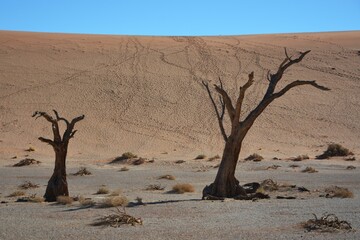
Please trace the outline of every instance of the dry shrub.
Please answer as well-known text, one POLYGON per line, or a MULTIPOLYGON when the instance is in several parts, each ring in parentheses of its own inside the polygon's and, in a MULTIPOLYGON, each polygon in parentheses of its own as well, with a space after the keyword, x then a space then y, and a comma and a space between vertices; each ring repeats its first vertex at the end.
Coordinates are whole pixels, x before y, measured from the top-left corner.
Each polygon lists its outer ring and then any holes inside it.
POLYGON ((148 185, 145 190, 163 190, 166 188, 164 187, 159 184, 150 184, 152 185, 148 185))
POLYGON ((292 159, 292 161, 299 161, 306 160, 310 159, 308 155, 300 155, 292 159))
POLYGON ((303 170, 302 171, 302 172, 307 173, 314 173, 318 172, 315 168, 311 167, 307 167, 303 170))
POLYGON ((119 196, 122 192, 122 190, 120 189, 118 189, 116 190, 112 192, 111 192, 109 196, 119 196))
POLYGON ((132 159, 137 158, 137 155, 132 153, 133 152, 127 152, 123 153, 120 157, 116 157, 115 159, 110 162, 113 163, 118 163, 125 162, 126 164, 127 160, 131 160, 132 159))
POLYGON ((216 155, 214 156, 209 158, 208 161, 212 161, 217 160, 222 158, 218 155, 216 155))
POLYGON ((339 144, 332 143, 334 144, 329 144, 327 149, 323 154, 316 156, 316 159, 326 159, 331 157, 340 156, 344 156, 353 155, 353 153, 346 148, 339 144))
POLYGON ((121 225, 128 224, 134 226, 138 224, 141 225, 142 225, 143 222, 141 218, 136 218, 127 214, 125 210, 125 208, 121 211, 120 209, 116 208, 118 210, 115 213, 110 215, 99 218, 95 223, 91 224, 93 226, 101 226, 120 227, 121 225))
POLYGON ((186 162, 185 160, 179 160, 175 161, 176 164, 180 164, 186 162))
POLYGON ((79 204, 80 202, 81 206, 86 207, 90 207, 95 205, 95 202, 90 198, 85 198, 84 196, 80 196, 79 199, 79 204))
POLYGON ((294 168, 300 167, 300 165, 296 164, 292 164, 290 165, 289 166, 289 167, 294 168))
POLYGON ((178 184, 174 185, 172 189, 174 193, 178 193, 181 194, 187 192, 194 192, 195 190, 194 186, 190 184, 186 183, 182 183, 184 184, 178 184))
POLYGON ((96 193, 97 194, 108 194, 109 193, 109 189, 106 187, 100 187, 96 193))
POLYGON ((9 197, 13 197, 24 196, 25 194, 25 192, 21 191, 14 191, 14 192, 7 196, 9 197))
POLYGON ((267 179, 265 180, 261 183, 259 188, 259 192, 264 191, 275 191, 279 189, 279 185, 274 181, 271 179, 267 179))
POLYGON ((118 196, 108 197, 104 199, 100 206, 105 208, 108 207, 112 207, 123 206, 123 207, 127 206, 129 202, 127 198, 125 196, 121 195, 122 196, 118 196))
POLYGON ((253 161, 257 162, 263 160, 264 158, 260 155, 256 153, 255 153, 251 155, 250 155, 246 158, 244 159, 247 161, 253 161))
POLYGON ((195 160, 199 160, 207 158, 206 157, 206 155, 202 154, 198 155, 195 159, 195 160))
POLYGON ((135 160, 131 163, 134 165, 140 165, 145 163, 146 159, 144 158, 140 158, 135 160))
POLYGON ((129 171, 130 169, 129 168, 125 166, 126 167, 122 167, 119 171, 129 171))
POLYGON ((357 159, 354 157, 349 157, 344 159, 346 161, 354 161, 357 159))
POLYGON ((171 180, 175 180, 176 179, 175 176, 171 175, 163 175, 158 178, 159 179, 164 179, 171 180))
POLYGON ((269 166, 265 169, 270 170, 275 170, 280 167, 282 166, 279 165, 271 165, 273 166, 269 166))
POLYGON ((348 166, 345 168, 348 170, 352 170, 356 169, 356 167, 352 165, 348 166))
POLYGON ((69 205, 73 203, 74 201, 74 199, 72 197, 68 196, 59 196, 56 198, 56 202, 59 204, 65 205, 69 205))
POLYGON ((77 172, 72 175, 79 176, 92 175, 92 173, 85 168, 87 167, 81 167, 77 172))
POLYGON ((30 147, 24 151, 31 152, 35 151, 35 148, 31 147, 30 147))
POLYGON ((353 198, 354 196, 352 192, 346 188, 336 186, 332 186, 330 187, 325 189, 326 197, 329 198, 335 198, 333 197, 342 198, 353 198))
POLYGON ((308 231, 330 232, 336 232, 334 231, 344 230, 351 231, 352 227, 350 223, 344 220, 339 220, 337 216, 334 214, 325 214, 320 218, 319 218, 314 214, 313 214, 315 218, 302 223, 303 228, 304 228, 308 231))
POLYGON ((41 203, 45 201, 46 200, 42 197, 38 196, 35 195, 37 194, 34 194, 29 196, 18 198, 16 202, 26 202, 41 203))
POLYGON ((20 185, 19 186, 20 189, 26 189, 24 190, 31 188, 37 188, 40 186, 37 184, 35 184, 29 181, 26 181, 26 182, 20 185))
POLYGON ((41 162, 34 159, 26 158, 13 165, 13 167, 19 167, 26 166, 36 164, 42 163, 41 162))

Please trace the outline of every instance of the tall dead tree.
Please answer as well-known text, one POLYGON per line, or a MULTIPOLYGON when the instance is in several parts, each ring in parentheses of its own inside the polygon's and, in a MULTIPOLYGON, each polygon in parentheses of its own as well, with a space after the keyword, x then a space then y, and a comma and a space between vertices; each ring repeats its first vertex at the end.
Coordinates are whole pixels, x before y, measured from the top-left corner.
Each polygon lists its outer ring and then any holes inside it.
POLYGON ((52 146, 55 152, 55 166, 53 174, 48 182, 48 183, 44 197, 46 201, 51 202, 56 201, 57 196, 69 196, 68 187, 66 177, 66 160, 69 141, 72 137, 73 138, 77 130, 73 130, 76 123, 84 119, 84 115, 74 118, 71 122, 64 118, 59 116, 58 111, 53 110, 55 114, 55 118, 54 118, 45 112, 36 111, 32 117, 37 117, 35 118, 43 117, 52 124, 52 129, 54 137, 53 140, 40 137, 38 139, 43 142, 47 143, 52 146), (63 121, 66 125, 66 129, 62 136, 60 135, 59 126, 59 121, 63 121))
POLYGON ((220 96, 220 104, 215 101, 208 84, 202 81, 207 91, 215 111, 218 121, 221 133, 225 142, 225 146, 221 162, 214 182, 203 189, 204 198, 214 198, 235 197, 239 195, 246 195, 244 189, 239 185, 239 181, 235 177, 235 171, 244 138, 255 121, 274 100, 281 97, 292 88, 303 85, 309 85, 321 90, 330 90, 329 88, 319 85, 314 80, 297 80, 290 83, 277 92, 276 89, 277 84, 281 80, 286 69, 295 64, 300 62, 311 51, 301 52, 299 56, 293 59, 288 54, 285 47, 285 58, 280 65, 275 74, 267 73, 268 86, 265 95, 255 108, 246 116, 242 118, 242 107, 244 100, 246 90, 254 83, 254 74, 252 71, 248 76, 248 80, 240 89, 238 97, 234 105, 229 95, 225 90, 221 81, 219 85, 214 85, 216 91, 220 96), (230 135, 226 133, 223 121, 226 108, 231 124, 230 135))

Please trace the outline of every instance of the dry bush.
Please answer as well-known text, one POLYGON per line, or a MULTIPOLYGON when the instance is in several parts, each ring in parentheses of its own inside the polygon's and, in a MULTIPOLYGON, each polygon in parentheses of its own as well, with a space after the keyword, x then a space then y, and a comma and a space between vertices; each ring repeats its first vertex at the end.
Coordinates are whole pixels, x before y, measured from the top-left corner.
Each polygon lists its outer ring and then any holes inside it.
POLYGON ((340 230, 344 230, 351 231, 352 227, 350 223, 344 220, 339 220, 337 216, 334 214, 325 214, 320 218, 319 218, 314 214, 313 214, 315 218, 302 223, 303 228, 304 228, 308 231, 330 232, 334 232, 340 230))
POLYGON ((135 160, 131 163, 134 165, 140 165, 145 163, 146 159, 144 158, 140 158, 135 160))
POLYGON ((265 169, 269 170, 272 169, 270 170, 275 170, 280 167, 282 166, 279 165, 271 165, 273 166, 269 166, 265 169))
POLYGON ((218 155, 216 155, 214 156, 209 158, 208 161, 212 161, 217 160, 222 158, 218 155))
POLYGON ((19 167, 26 166, 36 164, 42 163, 41 162, 34 159, 26 158, 13 165, 13 167, 19 167))
POLYGON ((206 155, 202 154, 198 155, 195 159, 195 160, 199 160, 207 158, 206 157, 206 155))
POLYGON ((120 227, 121 225, 128 224, 134 226, 138 224, 141 225, 142 225, 143 222, 141 218, 136 218, 127 214, 124 207, 123 211, 121 211, 117 208, 116 207, 117 211, 116 213, 103 217, 100 218, 94 223, 90 225, 95 226, 101 226, 120 227))
POLYGON ((275 191, 279 189, 279 185, 274 181, 271 179, 267 179, 262 182, 261 183, 259 189, 258 187, 259 192, 264 191, 275 191))
POLYGON ((90 198, 85 198, 84 196, 80 196, 79 199, 79 204, 80 202, 81 206, 86 207, 90 207, 95 205, 95 202, 90 198))
POLYGON ((311 167, 307 167, 303 170, 301 171, 304 173, 314 173, 318 172, 315 168, 311 167))
POLYGON ((166 188, 164 187, 159 184, 150 184, 152 185, 148 185, 145 190, 163 190, 166 188))
POLYGON ((344 156, 353 155, 353 153, 346 148, 339 144, 332 143, 334 144, 329 144, 327 149, 323 154, 316 156, 316 159, 326 159, 331 157, 340 156, 344 156))
POLYGON ((118 189, 116 190, 112 192, 111 192, 109 196, 119 196, 122 192, 122 190, 120 189, 118 189))
POLYGON ((14 191, 14 192, 7 196, 9 197, 13 197, 24 196, 25 194, 25 192, 21 191, 14 191))
POLYGON ((300 155, 292 159, 292 161, 299 161, 306 160, 310 159, 308 155, 300 155))
POLYGON ((176 179, 175 176, 171 175, 163 175, 158 178, 159 179, 164 179, 171 180, 175 180, 176 179))
POLYGON ((23 197, 19 198, 18 198, 16 202, 26 202, 41 203, 45 201, 46 200, 42 197, 38 196, 35 195, 37 194, 33 194, 33 195, 23 197))
POLYGON ((194 186, 190 184, 186 183, 182 183, 184 184, 178 184, 174 185, 172 189, 174 193, 178 193, 181 194, 187 192, 194 192, 195 190, 194 186))
POLYGON ((92 175, 92 174, 88 169, 87 171, 86 167, 81 167, 77 172, 72 175, 79 176, 92 175))
POLYGON ((251 155, 250 155, 246 158, 243 160, 249 161, 253 161, 257 162, 263 160, 264 158, 260 155, 256 153, 255 153, 251 155))
POLYGON ((35 184, 29 181, 26 181, 26 182, 20 185, 19 186, 20 189, 26 189, 24 190, 31 188, 37 188, 40 186, 37 184, 35 184))
POLYGON ((137 158, 137 155, 132 153, 133 152, 126 152, 124 153, 120 156, 124 159, 128 159, 137 158))
POLYGON ((289 166, 289 167, 294 168, 300 167, 300 165, 296 164, 292 164, 290 165, 289 166))
POLYGON ((333 197, 342 198, 353 198, 354 196, 352 192, 346 188, 336 186, 332 186, 330 187, 325 189, 326 197, 329 198, 335 198, 333 197))
POLYGON ((69 205, 73 203, 74 201, 74 199, 72 197, 68 196, 59 196, 56 198, 56 202, 59 204, 65 205, 69 205))
POLYGON ((31 152, 35 151, 35 148, 31 147, 30 147, 24 151, 31 152))
POLYGON ((123 206, 123 207, 127 206, 129 202, 127 198, 125 196, 121 195, 122 196, 118 196, 108 197, 103 200, 103 201, 100 205, 100 207, 104 207, 104 208, 108 207, 112 207, 123 206))
POLYGON ((180 164, 186 162, 185 160, 179 160, 175 161, 176 164, 180 164))
POLYGON ((108 194, 109 193, 109 189, 106 187, 100 187, 96 193, 97 194, 108 194))
POLYGON ((346 161, 354 161, 357 159, 354 157, 349 157, 344 159, 346 161))
POLYGON ((119 171, 129 171, 130 169, 129 168, 125 166, 126 167, 122 167, 119 171))
POLYGON ((348 170, 352 170, 356 169, 356 167, 351 165, 349 166, 347 166, 346 169, 348 170))

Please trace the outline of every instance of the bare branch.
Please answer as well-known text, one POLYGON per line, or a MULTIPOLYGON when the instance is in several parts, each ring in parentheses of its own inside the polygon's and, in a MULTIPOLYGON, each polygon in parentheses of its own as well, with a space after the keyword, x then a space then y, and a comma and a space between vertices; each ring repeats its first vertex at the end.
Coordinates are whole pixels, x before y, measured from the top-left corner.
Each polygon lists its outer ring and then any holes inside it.
POLYGON ((234 117, 232 124, 232 125, 234 128, 237 124, 239 122, 242 108, 242 106, 245 95, 246 90, 253 84, 254 80, 254 72, 251 72, 248 76, 248 80, 241 88, 240 86, 240 91, 239 96, 237 100, 235 112, 234 117))
POLYGON ((280 97, 286 93, 288 91, 293 88, 297 86, 306 85, 310 85, 318 89, 325 91, 329 91, 330 89, 324 86, 317 84, 316 81, 312 80, 297 80, 293 82, 284 87, 283 89, 278 92, 273 94, 272 98, 275 99, 280 97))
POLYGON ((226 142, 228 137, 227 137, 223 124, 223 118, 225 110, 225 105, 221 97, 220 96, 220 101, 222 109, 221 108, 221 113, 220 113, 218 108, 214 100, 209 87, 208 83, 207 83, 204 81, 202 81, 202 83, 205 87, 208 93, 210 99, 212 103, 213 107, 215 110, 219 125, 222 135, 224 139, 226 142))
POLYGON ((36 119, 41 118, 39 117, 43 117, 48 121, 52 123, 55 123, 56 121, 55 119, 45 112, 37 111, 35 111, 32 116, 32 117, 36 117, 36 119))
POLYGON ((293 60, 291 59, 292 57, 293 56, 289 57, 288 55, 286 47, 283 49, 285 50, 285 54, 287 58, 287 59, 289 62, 293 60))
POLYGON ((69 125, 70 124, 68 120, 64 118, 59 116, 58 112, 55 110, 53 110, 57 119, 57 121, 64 121, 68 127, 69 125))
POLYGON ((52 140, 41 137, 37 138, 41 141, 46 143, 54 147, 55 147, 55 144, 53 140, 52 142, 52 140))
POLYGON ((235 113, 235 109, 234 108, 231 100, 229 96, 225 90, 223 88, 222 83, 220 78, 219 77, 220 85, 213 85, 215 86, 215 90, 221 95, 225 104, 225 106, 228 112, 231 122, 233 122, 235 113))
POLYGON ((77 131, 78 130, 74 130, 72 133, 71 131, 70 138, 73 138, 75 134, 77 131))
POLYGON ((69 141, 71 137, 72 138, 76 131, 76 129, 73 133, 73 129, 76 123, 84 119, 84 117, 86 116, 82 115, 81 116, 74 118, 69 125, 68 125, 66 130, 63 135, 63 141, 69 141))

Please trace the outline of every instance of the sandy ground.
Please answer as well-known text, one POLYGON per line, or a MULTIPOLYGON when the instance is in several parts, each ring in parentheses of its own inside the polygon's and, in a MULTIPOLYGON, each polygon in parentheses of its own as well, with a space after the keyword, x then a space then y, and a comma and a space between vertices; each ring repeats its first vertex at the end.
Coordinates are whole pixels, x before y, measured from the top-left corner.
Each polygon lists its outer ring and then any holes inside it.
POLYGON ((265 239, 360 239, 359 232, 328 234, 308 233, 299 227, 299 223, 326 212, 336 213, 341 219, 349 220, 356 229, 360 229, 359 212, 359 161, 349 162, 340 159, 319 161, 312 158, 325 150, 327 144, 333 142, 340 143, 353 151, 358 160, 360 149, 360 97, 360 32, 212 37, 148 37, 48 34, 0 31, 0 199, 8 203, 0 204, 1 223, 0 228, 0 239, 52 239, 59 238, 98 239, 131 238, 146 239, 265 239), (200 201, 202 188, 213 181, 216 173, 215 162, 192 160, 199 154, 210 156, 222 153, 223 144, 215 116, 207 95, 201 84, 203 80, 215 83, 220 76, 233 98, 251 70, 255 72, 255 84, 247 93, 244 112, 249 112, 264 91, 267 83, 266 74, 269 70, 275 71, 284 57, 284 46, 290 54, 309 49, 313 50, 303 61, 285 73, 281 86, 298 79, 313 80, 332 89, 329 93, 308 87, 295 89, 271 105, 256 122, 245 140, 240 159, 256 152, 266 157, 262 163, 242 162, 238 165, 237 177, 243 183, 271 178, 280 183, 289 183, 311 188, 313 195, 293 200, 281 200, 273 198, 256 202, 227 200, 223 202, 200 201), (77 124, 78 132, 70 144, 68 159, 68 173, 74 172, 82 165, 93 171, 93 176, 79 177, 68 175, 71 196, 83 195, 101 201, 101 196, 93 195, 100 186, 105 185, 114 190, 120 188, 131 201, 140 196, 148 205, 128 208, 128 213, 143 219, 145 225, 136 227, 104 228, 88 226, 98 217, 110 213, 112 209, 80 208, 78 202, 68 207, 46 203, 15 203, 16 198, 7 198, 20 184, 27 180, 40 184, 40 188, 26 192, 42 196, 53 168, 53 150, 36 139, 40 136, 51 137, 51 128, 45 120, 30 118, 35 110, 49 111, 57 109, 61 115, 70 118, 85 114, 85 119, 77 124), (155 159, 155 163, 132 167, 126 172, 118 172, 120 166, 106 164, 113 158, 129 151, 150 159, 155 159), (316 190, 333 185, 348 187, 356 196, 351 199, 329 199, 316 196, 316 190), (197 191, 180 195, 166 193, 174 184, 183 182, 192 183, 197 191), (300 162, 301 169, 291 169, 289 160, 270 160, 274 157, 285 159, 306 153, 313 159, 300 162), (41 165, 20 168, 8 167, 27 156, 42 161, 41 165), (145 191, 146 185, 160 183, 166 187, 163 192, 145 191), (157 180, 161 174, 171 174, 177 177, 176 181, 157 180), (311 174, 300 171, 307 166, 314 166, 320 172, 311 174), (264 170, 272 164, 282 165, 276 170, 264 170), (345 170, 348 165, 356 166, 356 170, 345 170), (182 164, 175 164, 175 160, 187 160, 182 164), (31 146, 35 152, 23 151, 31 146))

